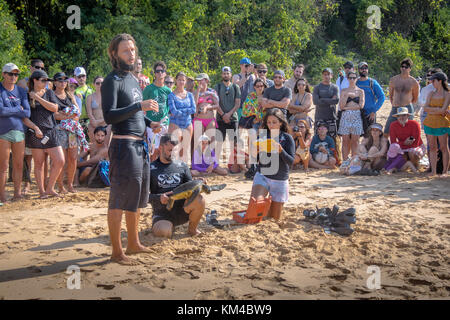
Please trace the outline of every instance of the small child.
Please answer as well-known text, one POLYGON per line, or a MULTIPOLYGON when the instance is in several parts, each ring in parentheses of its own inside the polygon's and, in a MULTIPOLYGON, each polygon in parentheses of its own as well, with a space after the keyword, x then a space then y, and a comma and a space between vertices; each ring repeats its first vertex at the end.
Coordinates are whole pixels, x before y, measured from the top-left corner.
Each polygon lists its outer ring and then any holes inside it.
POLYGON ((412 162, 407 160, 399 144, 393 143, 390 147, 387 153, 387 161, 384 167, 386 174, 391 174, 396 171, 405 171, 409 168, 416 173, 418 172, 412 162))

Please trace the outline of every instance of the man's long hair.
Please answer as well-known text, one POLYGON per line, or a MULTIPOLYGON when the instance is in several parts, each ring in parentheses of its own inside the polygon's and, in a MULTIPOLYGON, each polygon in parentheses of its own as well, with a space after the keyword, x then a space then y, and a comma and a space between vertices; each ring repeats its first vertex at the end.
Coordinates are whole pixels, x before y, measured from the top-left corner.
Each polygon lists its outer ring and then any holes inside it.
POLYGON ((108 48, 108 54, 112 67, 116 70, 120 70, 120 66, 119 59, 117 55, 118 47, 121 41, 132 41, 135 47, 136 54, 136 58, 135 61, 139 60, 138 49, 135 39, 131 35, 124 33, 122 34, 116 35, 111 41, 108 48))

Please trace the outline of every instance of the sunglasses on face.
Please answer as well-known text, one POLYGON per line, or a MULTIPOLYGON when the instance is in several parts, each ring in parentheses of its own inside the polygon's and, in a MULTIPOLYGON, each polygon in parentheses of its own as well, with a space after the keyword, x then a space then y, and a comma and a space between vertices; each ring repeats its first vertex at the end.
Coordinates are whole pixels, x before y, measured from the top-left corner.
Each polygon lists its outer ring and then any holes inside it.
POLYGON ((157 69, 156 71, 155 69, 155 73, 165 73, 165 70, 161 69, 157 69))
POLYGON ((19 77, 19 73, 5 72, 8 76, 13 77, 19 77))
POLYGON ((258 70, 258 73, 261 73, 266 74, 267 72, 267 70, 258 70))
POLYGON ((282 77, 280 76, 274 76, 273 79, 282 79, 282 77))
POLYGON ((37 80, 43 83, 46 83, 50 81, 51 80, 45 79, 39 79, 37 80))
POLYGON ((45 68, 40 66, 33 66, 34 69, 43 70, 45 70, 45 68))
POLYGON ((251 66, 248 64, 244 66, 247 68, 251 66))
POLYGON ((304 126, 298 126, 299 129, 306 129, 306 127, 304 126))
POLYGON ((100 85, 104 82, 102 81, 100 82, 96 82, 95 85, 100 85))
POLYGON ((68 79, 67 79, 60 78, 56 79, 56 81, 61 83, 68 82, 68 79))
POLYGON ((254 87, 256 88, 264 88, 264 85, 258 85, 256 86, 254 87))
POLYGON ((402 65, 401 68, 404 69, 408 69, 411 67, 404 65, 402 65))
POLYGON ((80 75, 78 76, 76 77, 78 78, 86 78, 86 75, 80 75))
POLYGON ((165 84, 168 85, 172 85, 175 83, 172 81, 165 81, 165 84))
POLYGON ((348 77, 349 80, 355 80, 358 78, 354 77, 348 77))
POLYGON ((304 86, 307 84, 303 83, 298 83, 297 86, 304 86))

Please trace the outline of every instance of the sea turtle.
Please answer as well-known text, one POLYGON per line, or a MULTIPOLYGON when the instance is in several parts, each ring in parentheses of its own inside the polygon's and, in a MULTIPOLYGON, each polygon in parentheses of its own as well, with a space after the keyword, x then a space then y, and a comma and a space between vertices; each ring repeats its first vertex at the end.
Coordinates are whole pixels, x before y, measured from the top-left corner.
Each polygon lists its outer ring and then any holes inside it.
POLYGON ((192 180, 176 187, 172 192, 174 193, 169 196, 169 200, 166 207, 168 210, 172 210, 175 200, 188 199, 184 206, 186 206, 193 202, 193 201, 202 191, 208 194, 212 191, 219 191, 225 188, 226 184, 215 185, 211 186, 206 185, 202 180, 192 180))

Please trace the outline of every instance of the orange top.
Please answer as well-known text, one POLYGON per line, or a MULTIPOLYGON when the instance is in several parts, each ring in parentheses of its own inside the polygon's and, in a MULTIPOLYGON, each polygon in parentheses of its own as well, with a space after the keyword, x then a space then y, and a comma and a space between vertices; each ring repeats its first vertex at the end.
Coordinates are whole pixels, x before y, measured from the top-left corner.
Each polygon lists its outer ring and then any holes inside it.
MULTIPOLYGON (((423 123, 427 127, 436 129, 439 128, 450 128, 450 116, 448 115, 445 116, 440 114, 431 114, 427 113, 427 115, 423 123)), ((436 99, 431 98, 430 101, 429 107, 432 108, 442 108, 444 102, 444 98, 434 98, 436 99)))

